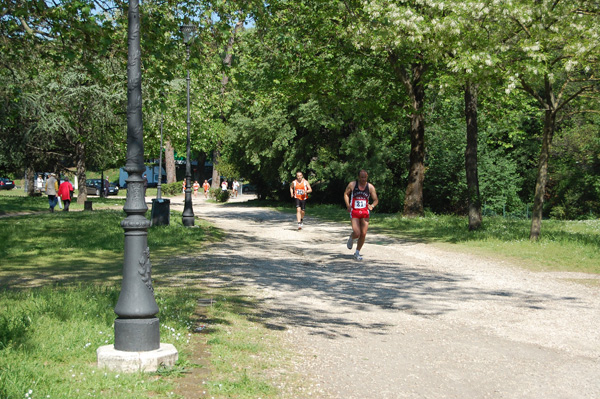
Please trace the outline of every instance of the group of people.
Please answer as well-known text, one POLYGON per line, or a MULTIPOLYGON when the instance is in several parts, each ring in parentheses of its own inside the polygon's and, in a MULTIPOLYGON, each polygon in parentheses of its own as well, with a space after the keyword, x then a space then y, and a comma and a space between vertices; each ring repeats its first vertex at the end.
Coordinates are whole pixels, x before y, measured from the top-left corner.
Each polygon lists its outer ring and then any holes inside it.
POLYGON ((50 212, 54 212, 54 209, 61 200, 62 203, 63 211, 69 211, 70 203, 73 196, 74 189, 68 178, 66 176, 63 182, 59 184, 55 174, 51 173, 46 181, 45 191, 48 197, 49 205, 50 212))
MULTIPOLYGON (((232 195, 237 198, 238 195, 239 183, 235 178, 232 184, 232 195)), ((202 186, 204 193, 205 198, 208 198, 208 193, 210 189, 210 183, 208 183, 208 180, 205 180, 202 186)), ((198 181, 194 181, 192 186, 193 192, 194 197, 197 197, 199 191, 200 185, 198 181)), ((228 186, 227 179, 224 179, 221 184, 221 190, 226 191, 228 190, 228 186)), ((186 181, 184 178, 183 183, 183 193, 185 193, 186 187, 186 181)))
MULTIPOLYGON (((347 241, 347 248, 351 250, 354 244, 354 240, 357 240, 356 249, 354 255, 355 260, 363 260, 362 256, 360 252, 364 244, 369 224, 370 213, 379 203, 375 188, 372 184, 368 183, 368 173, 364 170, 360 170, 356 180, 349 182, 344 192, 344 200, 351 219, 352 230, 347 241)), ((290 195, 295 200, 296 208, 296 217, 299 231, 303 228, 303 222, 305 214, 306 202, 308 198, 308 194, 312 193, 312 189, 309 183, 303 176, 302 171, 296 171, 296 178, 290 186, 290 195)))

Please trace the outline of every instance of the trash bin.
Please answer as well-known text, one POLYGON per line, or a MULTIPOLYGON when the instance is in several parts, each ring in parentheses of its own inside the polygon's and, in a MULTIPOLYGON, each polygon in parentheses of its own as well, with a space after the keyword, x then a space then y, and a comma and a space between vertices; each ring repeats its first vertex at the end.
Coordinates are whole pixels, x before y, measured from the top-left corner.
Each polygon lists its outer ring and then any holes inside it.
POLYGON ((159 225, 170 225, 170 200, 162 198, 158 199, 152 199, 151 224, 152 226, 159 225))

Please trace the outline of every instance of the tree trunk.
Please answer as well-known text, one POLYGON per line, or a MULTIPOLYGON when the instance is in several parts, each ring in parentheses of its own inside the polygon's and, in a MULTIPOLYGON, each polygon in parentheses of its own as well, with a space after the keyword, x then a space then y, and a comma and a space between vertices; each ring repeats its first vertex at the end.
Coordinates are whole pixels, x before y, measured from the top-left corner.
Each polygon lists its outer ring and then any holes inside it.
POLYGON ((36 187, 35 184, 35 172, 33 168, 29 166, 26 170, 27 191, 27 196, 34 196, 36 187))
POLYGON ((218 170, 218 166, 220 155, 220 154, 217 148, 213 152, 213 159, 212 157, 213 162, 212 179, 211 188, 219 188, 220 186, 220 175, 218 170))
POLYGON ((81 142, 77 142, 75 145, 75 150, 76 170, 78 182, 78 187, 77 204, 84 204, 87 199, 86 182, 86 175, 85 152, 85 144, 81 142))
POLYGON ((176 182, 176 172, 174 154, 174 149, 169 139, 166 139, 165 144, 165 169, 166 173, 167 183, 172 183, 176 182))
POLYGON ((400 79, 407 90, 412 103, 411 130, 410 128, 411 144, 410 161, 408 179, 405 197, 403 216, 410 217, 422 216, 424 214, 423 199, 423 186, 425 170, 424 163, 425 152, 424 131, 424 123, 423 108, 424 104, 425 90, 422 79, 427 69, 427 64, 423 63, 421 55, 416 55, 412 63, 408 64, 403 64, 400 60, 399 56, 394 52, 390 52, 388 58, 394 71, 396 76, 400 79))
POLYGON ((206 160, 207 156, 205 152, 201 151, 198 155, 196 160, 197 162, 197 168, 194 174, 194 179, 202 184, 202 183, 205 178, 204 167, 206 160))
POLYGON ((470 231, 476 230, 482 225, 481 201, 478 178, 478 136, 477 103, 478 87, 468 82, 466 83, 464 95, 465 100, 466 134, 465 165, 467 182, 468 204, 468 227, 470 231))
POLYGON ((550 109, 546 109, 545 113, 543 134, 541 150, 538 165, 538 175, 536 181, 533 210, 532 211, 532 220, 530 234, 530 241, 537 241, 541 231, 541 225, 543 214, 543 205, 548 177, 548 166, 550 150, 555 126, 556 114, 556 110, 550 109))

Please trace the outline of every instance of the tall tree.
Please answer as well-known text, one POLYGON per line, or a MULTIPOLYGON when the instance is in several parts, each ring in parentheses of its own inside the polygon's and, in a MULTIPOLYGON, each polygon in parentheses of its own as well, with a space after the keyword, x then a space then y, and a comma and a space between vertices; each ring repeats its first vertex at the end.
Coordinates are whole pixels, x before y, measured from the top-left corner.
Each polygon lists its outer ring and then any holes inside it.
POLYGON ((541 0, 534 4, 527 1, 514 2, 506 11, 507 39, 503 47, 509 56, 506 68, 510 79, 509 89, 518 87, 536 100, 543 115, 543 126, 530 234, 530 240, 535 241, 540 237, 544 201, 548 180, 548 167, 552 142, 557 126, 557 119, 566 106, 586 94, 597 94, 599 85, 598 73, 599 67, 598 51, 600 47, 600 4, 596 1, 581 0, 569 1, 541 0))

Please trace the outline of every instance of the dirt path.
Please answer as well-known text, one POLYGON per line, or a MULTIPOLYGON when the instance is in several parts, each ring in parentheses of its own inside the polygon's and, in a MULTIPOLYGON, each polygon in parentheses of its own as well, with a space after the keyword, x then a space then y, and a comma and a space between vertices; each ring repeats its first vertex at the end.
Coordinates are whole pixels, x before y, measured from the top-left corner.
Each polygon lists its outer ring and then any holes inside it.
POLYGON ((536 273, 522 270, 507 264, 470 255, 444 251, 431 245, 401 241, 369 233, 363 251, 364 261, 356 262, 345 245, 350 224, 323 223, 307 217, 303 231, 296 230, 295 217, 271 210, 239 206, 236 201, 223 205, 211 204, 202 200, 194 208, 196 216, 209 220, 228 233, 226 240, 212 247, 207 259, 214 271, 205 283, 245 285, 262 299, 273 329, 283 329, 291 347, 299 354, 295 369, 312 382, 304 397, 331 398, 600 398, 600 297, 598 288, 575 283, 570 280, 584 276, 565 273, 536 273))

